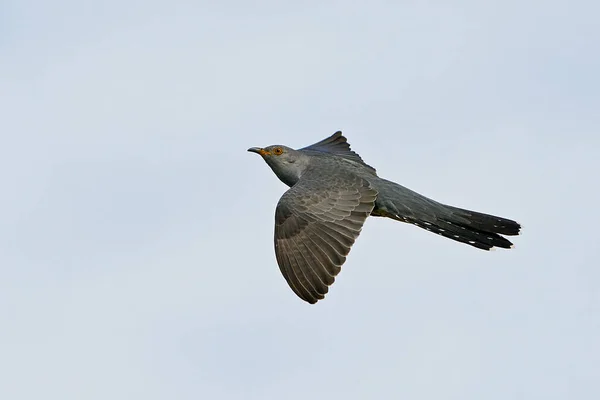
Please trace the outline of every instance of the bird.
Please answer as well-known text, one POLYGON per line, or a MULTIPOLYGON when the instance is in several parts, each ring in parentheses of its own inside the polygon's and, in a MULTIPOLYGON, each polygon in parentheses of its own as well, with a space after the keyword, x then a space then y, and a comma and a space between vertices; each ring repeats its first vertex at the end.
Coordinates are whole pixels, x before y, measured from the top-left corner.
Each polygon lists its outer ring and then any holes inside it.
POLYGON ((324 299, 344 263, 368 216, 384 217, 411 224, 450 239, 484 250, 496 248, 512 249, 513 244, 502 235, 511 236, 520 234, 521 225, 513 220, 442 204, 396 183, 379 177, 375 168, 365 163, 358 153, 353 151, 341 130, 332 135, 307 147, 295 149, 282 145, 272 145, 265 147, 251 147, 247 151, 259 154, 280 180, 289 188, 278 201, 275 212, 274 244, 276 258, 280 271, 290 287, 299 298, 311 304, 324 299))

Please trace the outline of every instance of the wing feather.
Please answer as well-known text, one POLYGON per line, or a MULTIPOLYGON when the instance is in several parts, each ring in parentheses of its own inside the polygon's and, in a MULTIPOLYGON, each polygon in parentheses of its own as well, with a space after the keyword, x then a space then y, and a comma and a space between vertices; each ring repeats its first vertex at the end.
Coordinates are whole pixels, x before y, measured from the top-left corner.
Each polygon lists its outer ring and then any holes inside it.
POLYGON ((323 298, 335 280, 351 248, 361 231, 364 222, 373 209, 377 193, 366 180, 344 171, 329 171, 325 174, 321 171, 307 171, 297 184, 284 193, 277 206, 275 218, 275 248, 276 256, 281 272, 291 288, 299 297, 310 303, 314 303, 323 298))

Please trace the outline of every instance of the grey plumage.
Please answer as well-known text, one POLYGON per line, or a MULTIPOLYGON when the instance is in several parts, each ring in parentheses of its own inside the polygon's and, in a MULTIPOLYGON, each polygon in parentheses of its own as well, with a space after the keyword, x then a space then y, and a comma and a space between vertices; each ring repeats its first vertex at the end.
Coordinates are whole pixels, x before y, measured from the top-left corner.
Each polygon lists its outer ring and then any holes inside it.
POLYGON ((510 248, 513 244, 501 235, 519 235, 520 225, 512 220, 441 204, 393 182, 378 177, 375 169, 364 162, 358 154, 351 150, 346 138, 339 131, 331 136, 310 146, 297 150, 281 145, 275 145, 262 148, 253 147, 247 150, 260 154, 281 181, 291 187, 279 200, 275 214, 275 250, 277 262, 284 277, 294 292, 306 302, 315 303, 324 297, 340 270, 367 217, 372 216, 386 217, 409 223, 451 239, 485 250, 495 247, 510 248))

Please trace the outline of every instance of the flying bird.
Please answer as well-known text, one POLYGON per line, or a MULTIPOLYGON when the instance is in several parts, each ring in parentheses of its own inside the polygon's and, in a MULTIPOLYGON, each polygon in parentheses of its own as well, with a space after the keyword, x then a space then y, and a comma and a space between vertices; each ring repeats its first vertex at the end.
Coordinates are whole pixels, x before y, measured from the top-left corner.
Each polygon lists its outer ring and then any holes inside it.
POLYGON ((447 238, 484 250, 495 248, 512 248, 512 243, 502 235, 518 235, 521 228, 520 224, 512 220, 442 204, 391 181, 379 177, 374 168, 364 162, 358 154, 351 150, 346 138, 339 131, 317 143, 297 150, 281 145, 272 145, 264 148, 252 147, 247 151, 259 154, 282 182, 291 188, 281 196, 276 208, 274 240, 276 259, 283 276, 293 291, 303 300, 312 304, 324 298, 340 271, 352 246, 359 235, 366 218, 370 216, 385 217, 412 224, 447 238))

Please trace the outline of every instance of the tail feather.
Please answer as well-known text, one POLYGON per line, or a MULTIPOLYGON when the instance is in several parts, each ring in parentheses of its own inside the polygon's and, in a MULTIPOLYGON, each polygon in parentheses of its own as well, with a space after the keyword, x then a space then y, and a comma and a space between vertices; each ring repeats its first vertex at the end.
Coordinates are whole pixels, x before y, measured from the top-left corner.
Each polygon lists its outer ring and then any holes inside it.
POLYGON ((480 249, 487 250, 497 247, 509 249, 513 247, 512 242, 495 232, 485 231, 478 229, 466 224, 452 222, 445 219, 437 219, 435 223, 424 221, 410 221, 415 225, 429 231, 450 239, 473 246, 480 249))
POLYGON ((446 206, 453 214, 466 219, 469 221, 469 225, 481 231, 495 233, 512 236, 515 235, 519 235, 521 227, 520 224, 515 221, 508 219, 487 214, 477 212, 454 207, 450 206, 446 206))
POLYGON ((412 224, 450 239, 473 246, 480 249, 489 250, 494 247, 507 248, 513 247, 511 241, 500 235, 514 236, 520 233, 521 225, 515 221, 496 216, 459 208, 442 204, 395 183, 382 179, 378 189, 379 193, 372 215, 386 217, 412 224))

